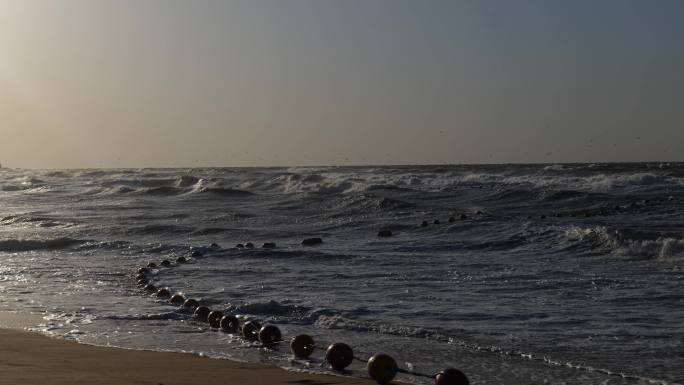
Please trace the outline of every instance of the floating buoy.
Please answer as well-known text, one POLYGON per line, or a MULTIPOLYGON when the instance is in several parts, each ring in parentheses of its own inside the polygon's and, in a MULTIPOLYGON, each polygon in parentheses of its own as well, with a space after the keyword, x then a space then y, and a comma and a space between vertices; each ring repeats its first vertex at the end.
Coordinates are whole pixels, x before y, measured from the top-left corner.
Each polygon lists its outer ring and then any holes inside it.
POLYGON ((435 377, 435 385, 469 385, 469 381, 465 374, 459 370, 454 368, 447 368, 440 371, 435 377))
POLYGON ((264 244, 263 242, 262 248, 275 248, 276 246, 277 245, 273 242, 265 242, 264 244))
POLYGON ((209 247, 215 249, 220 248, 220 246, 216 243, 211 243, 209 247))
POLYGON ((237 248, 244 248, 244 245, 240 243, 235 246, 237 248))
POLYGON ((143 267, 139 269, 138 269, 137 273, 140 274, 146 274, 150 273, 150 270, 148 268, 144 267, 143 267))
POLYGON ((209 314, 211 311, 208 307, 202 306, 200 306, 195 309, 194 314, 194 315, 199 321, 206 322, 209 314))
POLYGON ((327 348, 326 355, 326 359, 333 369, 338 370, 342 370, 349 366, 353 359, 353 351, 349 345, 342 343, 334 343, 327 348))
POLYGON ((186 263, 187 261, 187 259, 183 256, 181 256, 177 258, 176 262, 179 263, 186 263))
POLYGON ((392 232, 389 230, 380 230, 377 235, 380 237, 390 237, 392 236, 392 232))
POLYGON ((246 339, 250 341, 257 341, 259 337, 258 333, 261 328, 261 326, 258 322, 254 321, 246 321, 242 327, 241 331, 241 335, 246 339))
POLYGON ((150 283, 146 285, 145 284, 144 290, 151 292, 153 292, 157 291, 157 287, 154 285, 150 283))
POLYGON ((183 304, 182 306, 185 308, 191 309, 195 309, 200 306, 199 305, 198 301, 194 299, 187 299, 183 304))
POLYGON ((161 264, 161 266, 167 267, 171 265, 171 262, 167 260, 163 260, 160 264, 161 264))
POLYGON ((451 216, 450 218, 449 216, 448 222, 451 223, 455 222, 456 221, 455 217, 451 216))
POLYGON ((149 262, 147 265, 148 268, 153 268, 157 267, 157 264, 153 262, 149 262))
POLYGON ((138 273, 136 276, 136 280, 144 279, 148 279, 147 278, 146 274, 138 273))
POLYGON ((253 243, 249 242, 247 242, 246 244, 245 242, 245 247, 248 248, 254 248, 254 247, 253 243))
POLYGON ((266 325, 261 328, 258 334, 259 340, 263 345, 267 347, 271 347, 277 344, 282 341, 282 335, 280 331, 276 326, 272 325, 266 325))
POLYGON ((433 222, 433 224, 435 224, 436 225, 442 223, 437 219, 436 218, 433 222))
POLYGON ((239 327, 239 321, 236 316, 230 315, 225 315, 225 316, 221 318, 219 326, 220 326, 221 330, 228 333, 234 333, 238 331, 239 327))
POLYGON ((310 238, 304 239, 300 244, 310 246, 320 244, 322 243, 322 239, 318 237, 313 237, 315 238, 310 238))
POLYGON ((428 222, 426 221, 422 221, 421 225, 419 226, 423 227, 427 227, 428 226, 428 222))
POLYGON ((301 358, 307 358, 313 353, 315 344, 314 340, 311 336, 304 334, 295 337, 291 340, 290 347, 292 352, 296 357, 301 358))
POLYGON ((138 279, 137 281, 137 285, 140 286, 144 286, 148 284, 149 282, 150 281, 146 278, 142 278, 144 279, 138 279))
POLYGON ((162 288, 158 290, 155 295, 160 298, 166 298, 170 297, 170 293, 168 289, 164 288, 162 288))
POLYGON ((223 318, 224 314, 220 311, 214 310, 209 313, 207 317, 207 320, 210 326, 210 327, 219 329, 220 325, 220 320, 223 318))
POLYGON ((200 257, 204 254, 201 251, 197 250, 193 250, 191 254, 191 257, 196 258, 200 257))
POLYGON ((464 220, 468 219, 468 216, 465 214, 460 214, 459 218, 462 220, 464 220))
POLYGON ((178 293, 175 293, 169 300, 169 301, 171 304, 178 305, 182 304, 185 302, 185 298, 182 294, 178 293))
POLYGON ((382 384, 388 383, 395 377, 398 371, 398 367, 396 361, 388 355, 384 354, 375 354, 368 360, 367 369, 369 376, 376 381, 382 384))

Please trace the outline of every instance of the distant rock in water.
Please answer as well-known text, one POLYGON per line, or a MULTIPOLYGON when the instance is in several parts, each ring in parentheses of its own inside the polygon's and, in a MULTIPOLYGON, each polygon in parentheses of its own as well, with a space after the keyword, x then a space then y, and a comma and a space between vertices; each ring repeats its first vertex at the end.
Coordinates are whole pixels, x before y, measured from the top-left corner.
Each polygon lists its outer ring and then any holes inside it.
POLYGON ((308 246, 320 244, 322 243, 322 239, 318 237, 312 237, 314 238, 310 238, 304 239, 301 243, 302 245, 306 245, 308 246))
POLYGON ((377 235, 380 237, 391 237, 393 235, 391 231, 386 229, 384 230, 380 230, 377 235))

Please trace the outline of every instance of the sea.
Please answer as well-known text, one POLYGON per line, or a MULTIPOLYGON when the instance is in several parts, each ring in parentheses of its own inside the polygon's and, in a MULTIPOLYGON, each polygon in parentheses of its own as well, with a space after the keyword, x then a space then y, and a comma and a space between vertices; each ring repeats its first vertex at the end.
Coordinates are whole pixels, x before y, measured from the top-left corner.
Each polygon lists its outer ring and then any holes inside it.
POLYGON ((376 352, 391 355, 402 370, 420 374, 399 373, 397 380, 417 384, 431 384, 429 376, 448 366, 464 371, 472 384, 520 385, 525 384, 684 384, 684 163, 591 164, 477 165, 256 168, 105 169, 51 170, 0 169, 0 310, 41 314, 44 320, 33 331, 90 344, 145 350, 188 352, 210 357, 272 364, 291 370, 331 373, 324 356, 327 345, 340 342, 350 345, 357 359, 339 375, 367 377, 364 361, 376 352), (286 341, 271 349, 213 328, 137 285, 135 272, 152 261, 158 265, 147 274, 154 284, 195 299, 209 308, 278 327, 286 341), (298 334, 312 335, 318 348, 308 360, 293 357, 287 341, 298 334), (309 247, 300 242, 318 236, 323 242, 309 247), (266 242, 276 243, 274 248, 261 247, 266 242), (255 248, 236 247, 251 242, 255 248), (392 236, 377 236, 383 230, 392 236))

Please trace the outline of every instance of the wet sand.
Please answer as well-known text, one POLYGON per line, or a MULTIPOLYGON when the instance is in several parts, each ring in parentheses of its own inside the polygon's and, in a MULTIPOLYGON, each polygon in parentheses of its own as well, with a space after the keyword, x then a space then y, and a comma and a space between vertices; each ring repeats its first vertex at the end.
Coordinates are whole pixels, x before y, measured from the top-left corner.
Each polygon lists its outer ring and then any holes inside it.
POLYGON ((91 346, 44 336, 18 329, 41 318, 11 313, 0 313, 0 384, 16 385, 29 384, 54 385, 100 384, 125 385, 190 385, 213 384, 258 385, 334 385, 375 384, 373 380, 367 379, 293 372, 271 366, 200 357, 189 354, 143 351, 91 346))

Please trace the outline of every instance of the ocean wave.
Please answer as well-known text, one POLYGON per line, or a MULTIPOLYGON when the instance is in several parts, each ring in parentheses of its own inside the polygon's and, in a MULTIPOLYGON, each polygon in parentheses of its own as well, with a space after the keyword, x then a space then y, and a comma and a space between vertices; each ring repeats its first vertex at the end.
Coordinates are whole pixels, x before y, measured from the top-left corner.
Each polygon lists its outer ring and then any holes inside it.
POLYGON ((606 226, 584 227, 572 226, 564 231, 568 240, 572 242, 577 241, 590 242, 593 248, 611 252, 616 255, 637 258, 644 258, 648 259, 657 258, 664 259, 684 256, 684 235, 673 233, 650 232, 644 231, 616 230, 610 230, 606 226))
POLYGON ((75 239, 66 237, 64 238, 48 239, 38 240, 14 239, 0 240, 0 251, 7 252, 21 252, 37 250, 53 250, 64 249, 83 244, 89 241, 85 240, 75 239))

